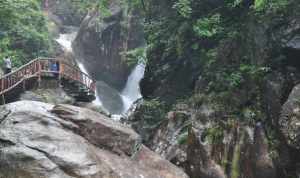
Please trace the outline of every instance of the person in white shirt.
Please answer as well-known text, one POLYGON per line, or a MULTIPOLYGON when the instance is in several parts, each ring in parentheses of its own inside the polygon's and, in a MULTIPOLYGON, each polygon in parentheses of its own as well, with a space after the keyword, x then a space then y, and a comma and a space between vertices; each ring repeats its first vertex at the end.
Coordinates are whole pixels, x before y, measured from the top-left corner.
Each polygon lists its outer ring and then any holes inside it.
POLYGON ((7 56, 6 56, 3 61, 4 63, 4 73, 6 74, 10 73, 12 68, 12 64, 11 59, 7 56))

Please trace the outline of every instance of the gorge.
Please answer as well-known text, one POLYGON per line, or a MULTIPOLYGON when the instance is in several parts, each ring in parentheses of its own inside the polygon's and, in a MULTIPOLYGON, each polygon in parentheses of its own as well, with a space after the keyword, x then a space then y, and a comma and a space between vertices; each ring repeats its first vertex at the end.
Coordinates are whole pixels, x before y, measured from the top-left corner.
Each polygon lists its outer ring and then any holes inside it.
POLYGON ((57 57, 76 67, 96 80, 96 99, 92 102, 78 101, 63 87, 64 83, 45 81, 45 86, 24 91, 17 101, 0 106, 0 178, 181 178, 300 178, 300 62, 300 3, 296 0, 116 0, 87 0, 83 1, 63 0, 3 0, 0 4, 0 57, 10 55, 14 66, 19 66, 38 56, 57 57))

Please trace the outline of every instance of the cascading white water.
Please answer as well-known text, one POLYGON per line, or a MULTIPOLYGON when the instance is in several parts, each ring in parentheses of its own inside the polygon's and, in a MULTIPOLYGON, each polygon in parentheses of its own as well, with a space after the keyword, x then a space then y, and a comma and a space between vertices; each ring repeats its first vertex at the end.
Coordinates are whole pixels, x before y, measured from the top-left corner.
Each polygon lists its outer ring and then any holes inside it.
MULTIPOLYGON (((60 34, 58 39, 57 37, 56 41, 57 41, 64 49, 66 52, 73 52, 72 43, 72 42, 75 38, 77 34, 77 32, 71 32, 73 33, 60 34)), ((103 107, 103 104, 99 98, 97 91, 96 89, 96 94, 95 92, 96 98, 93 102, 93 103, 102 107, 103 107)), ((87 70, 85 69, 84 65, 77 60, 77 62, 78 66, 83 73, 88 74, 87 70)))
MULTIPOLYGON (((93 104, 100 106, 105 109, 107 108, 104 108, 102 101, 101 101, 99 96, 98 93, 97 89, 96 88, 95 94, 96 98, 93 102, 93 104)), ((82 72, 89 75, 86 69, 82 63, 78 62, 77 61, 78 66, 82 72)))
POLYGON ((88 73, 83 64, 79 62, 77 62, 78 64, 78 66, 83 73, 88 74, 88 73))
MULTIPOLYGON (((124 88, 121 93, 101 81, 97 81, 96 100, 92 103, 101 107, 105 110, 109 111, 111 114, 115 114, 113 119, 117 120, 122 116, 119 114, 125 114, 136 100, 142 97, 140 93, 139 82, 143 78, 144 74, 145 68, 144 64, 140 63, 133 69, 127 80, 126 86, 124 88)), ((75 38, 77 33, 75 29, 72 33, 60 34, 59 38, 55 40, 63 47, 66 52, 73 52, 72 46, 72 42, 75 38)), ((84 64, 83 64, 77 60, 78 65, 82 72, 89 74, 85 68, 84 64)))
POLYGON ((72 52, 73 51, 72 46, 72 42, 75 38, 77 33, 75 32, 71 32, 73 33, 61 34, 58 36, 60 37, 55 40, 68 52, 72 52))
POLYGON ((140 90, 139 84, 144 75, 145 69, 145 65, 141 63, 140 63, 136 65, 131 74, 129 76, 126 85, 121 94, 124 106, 123 114, 124 113, 126 113, 130 108, 135 101, 142 97, 140 90))
MULTIPOLYGON (((93 104, 103 107, 103 104, 98 95, 97 89, 96 88, 95 94, 96 98, 93 102, 93 104)), ((82 72, 88 75, 89 75, 86 69, 82 63, 78 61, 77 62, 78 66, 82 72)))
POLYGON ((95 94, 96 98, 93 102, 93 104, 101 106, 103 108, 104 108, 103 104, 99 97, 99 96, 96 88, 95 94))

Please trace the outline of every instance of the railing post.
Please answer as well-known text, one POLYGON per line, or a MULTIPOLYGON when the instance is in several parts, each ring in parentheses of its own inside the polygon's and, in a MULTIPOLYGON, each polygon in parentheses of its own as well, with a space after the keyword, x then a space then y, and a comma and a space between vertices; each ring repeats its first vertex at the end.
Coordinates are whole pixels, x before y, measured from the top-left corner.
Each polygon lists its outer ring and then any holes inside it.
POLYGON ((2 96, 2 104, 6 104, 5 97, 3 93, 2 96))
POLYGON ((3 90, 7 89, 6 88, 6 83, 7 83, 5 79, 7 78, 3 78, 2 82, 3 90))
POLYGON ((4 89, 4 81, 3 83, 4 79, 1 79, 1 93, 4 89))
POLYGON ((41 63, 40 59, 37 60, 38 66, 38 73, 37 71, 38 75, 38 88, 42 87, 41 86, 41 79, 42 81, 41 76, 41 69, 42 71, 41 67, 41 63))
POLYGON ((23 80, 23 91, 26 91, 26 80, 23 80))

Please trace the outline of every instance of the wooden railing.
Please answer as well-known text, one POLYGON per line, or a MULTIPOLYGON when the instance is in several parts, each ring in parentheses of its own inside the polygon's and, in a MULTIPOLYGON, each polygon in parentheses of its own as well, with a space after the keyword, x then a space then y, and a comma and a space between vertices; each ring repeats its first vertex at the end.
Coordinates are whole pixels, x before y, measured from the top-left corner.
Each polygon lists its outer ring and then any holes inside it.
POLYGON ((81 71, 77 66, 73 66, 66 63, 61 60, 53 58, 38 58, 22 66, 16 70, 8 74, 7 74, 0 78, 0 96, 11 90, 28 79, 36 77, 40 81, 45 74, 52 74, 57 75, 58 79, 67 79, 76 81, 80 83, 84 86, 91 92, 95 92, 95 81, 89 76, 81 71), (56 62, 57 66, 56 69, 51 66, 56 62))

